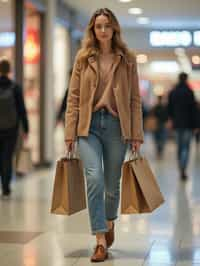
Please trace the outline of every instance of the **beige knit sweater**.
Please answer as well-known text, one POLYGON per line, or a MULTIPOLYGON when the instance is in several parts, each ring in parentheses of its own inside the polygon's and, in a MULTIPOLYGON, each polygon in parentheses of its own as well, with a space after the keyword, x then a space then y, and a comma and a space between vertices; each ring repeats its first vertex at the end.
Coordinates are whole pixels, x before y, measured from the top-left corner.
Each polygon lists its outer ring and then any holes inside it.
POLYGON ((116 57, 112 54, 111 53, 110 55, 99 57, 99 83, 96 90, 94 98, 93 112, 95 112, 100 109, 102 108, 106 108, 112 115, 117 116, 118 116, 118 114, 112 85, 113 83, 114 71, 113 73, 114 68, 113 68, 116 57))

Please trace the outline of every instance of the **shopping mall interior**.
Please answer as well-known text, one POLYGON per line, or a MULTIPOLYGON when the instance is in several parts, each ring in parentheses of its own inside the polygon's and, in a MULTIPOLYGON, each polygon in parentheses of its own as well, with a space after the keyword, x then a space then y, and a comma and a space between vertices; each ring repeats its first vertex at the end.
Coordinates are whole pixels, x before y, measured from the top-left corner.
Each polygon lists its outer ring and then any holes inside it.
MULTIPOLYGON (((139 76, 139 86, 144 112, 150 112, 157 102, 158 96, 162 96, 163 104, 167 104, 169 94, 177 82, 179 73, 184 72, 188 74, 189 79, 188 83, 193 93, 196 103, 200 104, 200 0, 175 0, 171 1, 155 0, 38 0, 0 0, 0 58, 6 58, 11 62, 12 70, 10 77, 22 86, 30 128, 26 146, 29 150, 31 165, 24 173, 17 174, 17 160, 13 160, 14 169, 12 183, 12 193, 9 199, 0 199, 0 266, 62 266, 67 265, 82 266, 91 265, 90 257, 95 245, 95 238, 91 234, 87 208, 73 215, 57 215, 50 213, 56 165, 57 160, 65 155, 66 151, 64 139, 64 124, 62 118, 58 119, 59 110, 70 80, 70 74, 76 54, 80 47, 89 19, 97 8, 107 7, 113 11, 120 23, 123 39, 136 56, 139 76)), ((193 135, 186 181, 180 178, 178 169, 175 132, 166 125, 166 138, 161 157, 157 152, 154 133, 150 125, 144 123, 145 134, 141 152, 149 162, 165 201, 160 207, 150 213, 123 215, 119 213, 115 228, 115 242, 109 250, 109 258, 101 265, 148 266, 196 266, 200 265, 200 154, 199 136, 193 135)), ((16 148, 16 158, 24 147, 20 136, 16 148)))

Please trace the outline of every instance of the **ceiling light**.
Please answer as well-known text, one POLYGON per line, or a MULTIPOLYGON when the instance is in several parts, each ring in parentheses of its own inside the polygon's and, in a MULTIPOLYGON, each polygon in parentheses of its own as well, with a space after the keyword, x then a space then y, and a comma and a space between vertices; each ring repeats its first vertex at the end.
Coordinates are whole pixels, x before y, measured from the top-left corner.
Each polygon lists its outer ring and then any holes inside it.
POLYGON ((137 57, 137 63, 138 63, 142 64, 147 63, 148 59, 147 55, 143 54, 138 54, 137 57))
POLYGON ((196 65, 199 65, 200 63, 200 56, 196 55, 192 56, 192 63, 196 65))
POLYGON ((126 3, 133 1, 131 0, 119 0, 119 2, 126 3))
POLYGON ((136 20, 138 24, 148 24, 150 21, 148 17, 138 17, 140 18, 136 18, 138 19, 136 20))
POLYGON ((139 15, 143 13, 143 10, 140 8, 129 8, 128 13, 131 14, 135 15, 139 15))

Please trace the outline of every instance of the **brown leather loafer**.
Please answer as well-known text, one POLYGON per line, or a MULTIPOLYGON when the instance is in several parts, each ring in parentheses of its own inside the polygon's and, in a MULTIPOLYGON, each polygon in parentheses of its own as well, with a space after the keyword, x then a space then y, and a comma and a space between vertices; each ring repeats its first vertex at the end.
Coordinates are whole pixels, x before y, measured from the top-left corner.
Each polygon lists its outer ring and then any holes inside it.
POLYGON ((105 237, 107 245, 107 248, 111 247, 112 243, 113 245, 114 239, 114 221, 112 227, 108 232, 105 233, 105 237))
POLYGON ((108 257, 108 253, 106 247, 105 249, 103 245, 97 245, 95 249, 94 253, 91 258, 91 262, 101 262, 105 261, 108 257))

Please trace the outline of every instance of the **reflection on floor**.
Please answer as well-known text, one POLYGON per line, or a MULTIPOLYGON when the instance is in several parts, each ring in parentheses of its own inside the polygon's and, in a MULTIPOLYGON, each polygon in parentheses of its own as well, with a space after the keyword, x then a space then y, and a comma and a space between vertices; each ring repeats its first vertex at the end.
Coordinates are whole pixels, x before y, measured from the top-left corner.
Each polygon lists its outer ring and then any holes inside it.
MULTIPOLYGON (((100 265, 149 266, 165 266, 174 265, 179 266, 200 265, 200 163, 199 165, 200 152, 193 145, 192 155, 188 171, 190 176, 189 180, 185 183, 181 182, 178 175, 176 164, 176 153, 174 145, 170 143, 166 148, 165 154, 163 160, 157 161, 154 156, 152 143, 148 137, 143 150, 149 160, 158 180, 166 201, 164 205, 151 214, 125 216, 121 216, 116 224, 116 240, 109 252, 109 260, 100 265)), ((69 265, 78 266, 86 266, 91 265, 89 258, 95 244, 94 237, 90 235, 88 216, 87 211, 83 211, 70 217, 66 217, 53 215, 49 213, 53 181, 54 168, 50 171, 42 170, 35 172, 24 178, 13 183, 13 194, 11 200, 0 200, 0 266, 65 266, 69 265)))

